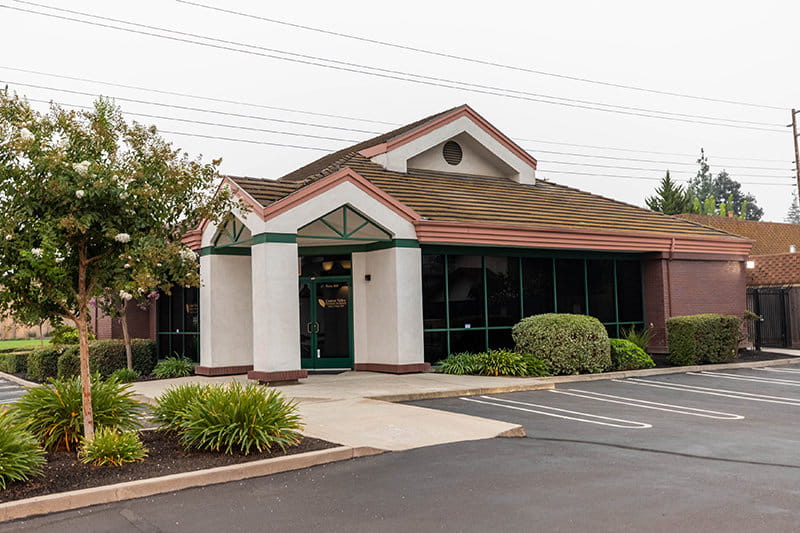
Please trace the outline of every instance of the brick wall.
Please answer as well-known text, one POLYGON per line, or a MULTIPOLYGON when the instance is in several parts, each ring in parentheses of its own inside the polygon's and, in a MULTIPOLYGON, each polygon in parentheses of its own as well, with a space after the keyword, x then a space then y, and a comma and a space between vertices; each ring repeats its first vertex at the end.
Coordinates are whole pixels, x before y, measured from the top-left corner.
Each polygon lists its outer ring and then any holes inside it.
POLYGON ((657 353, 667 352, 665 322, 667 317, 706 313, 717 313, 741 316, 746 308, 745 266, 743 261, 703 260, 653 258, 643 261, 645 306, 645 319, 648 324, 653 324, 653 337, 650 350, 657 353))
MULTIPOLYGON (((156 336, 155 325, 155 306, 145 310, 141 309, 133 303, 129 303, 127 312, 129 332, 132 338, 142 338, 155 340, 156 336)), ((120 339, 123 337, 121 323, 117 320, 105 315, 98 309, 93 313, 95 334, 98 339, 120 339)))

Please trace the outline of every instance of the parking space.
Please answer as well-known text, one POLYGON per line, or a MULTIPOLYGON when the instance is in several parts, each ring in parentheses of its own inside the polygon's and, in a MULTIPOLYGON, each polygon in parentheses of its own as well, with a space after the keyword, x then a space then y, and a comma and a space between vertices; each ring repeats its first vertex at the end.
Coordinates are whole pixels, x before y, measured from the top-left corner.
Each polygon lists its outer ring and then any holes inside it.
POLYGON ((412 402, 419 406, 447 410, 522 424, 532 439, 588 442, 644 450, 725 460, 796 466, 800 467, 800 426, 796 422, 800 413, 800 369, 782 367, 766 369, 742 369, 708 372, 694 372, 647 377, 560 384, 557 389, 412 402))
POLYGON ((9 380, 0 377, 0 405, 6 405, 14 402, 25 393, 25 389, 18 384, 9 380))

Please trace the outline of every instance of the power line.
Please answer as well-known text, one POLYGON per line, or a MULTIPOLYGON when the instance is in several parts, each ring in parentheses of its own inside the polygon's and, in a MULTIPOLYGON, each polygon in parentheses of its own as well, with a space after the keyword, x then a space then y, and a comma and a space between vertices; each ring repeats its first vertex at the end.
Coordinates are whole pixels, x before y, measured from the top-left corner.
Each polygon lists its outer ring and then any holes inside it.
POLYGON ((363 37, 279 20, 198 3, 185 0, 175 0, 180 3, 231 14, 310 31, 389 47, 478 64, 574 81, 649 93, 696 100, 729 104, 766 109, 779 110, 784 111, 786 107, 707 97, 641 87, 549 72, 512 65, 426 49, 363 37))
POLYGON ((50 77, 92 83, 102 85, 143 91, 161 94, 191 98, 208 101, 232 104, 258 108, 283 111, 322 117, 349 120, 393 126, 400 125, 396 123, 364 118, 359 118, 340 115, 316 112, 254 103, 203 96, 186 93, 161 90, 138 86, 97 80, 73 76, 63 75, 0 65, 1 69, 50 77))
MULTIPOLYGON (((661 181, 661 178, 656 178, 637 176, 629 176, 613 174, 607 174, 591 173, 571 171, 552 171, 552 173, 559 174, 575 175, 597 177, 605 177, 636 180, 661 181)), ((738 182, 743 185, 788 186, 796 187, 796 183, 782 182, 738 182)), ((551 171, 539 170, 538 173, 548 173, 551 171)), ((687 181, 678 179, 678 181, 687 181)))
MULTIPOLYGON (((631 111, 640 108, 636 108, 557 97, 445 79, 316 57, 243 43, 172 30, 69 10, 18 0, 11 0, 16 2, 103 20, 107 20, 179 35, 187 35, 197 38, 274 52, 269 54, 176 37, 115 26, 0 4, 4 8, 68 21, 145 35, 203 46, 296 63, 308 65, 425 85, 434 86, 513 99, 626 115, 675 121, 758 131, 783 132, 782 130, 746 125, 753 122, 721 117, 709 117, 701 115, 688 115, 657 110, 631 111), (735 122, 740 124, 726 124, 709 120, 735 122), (683 115, 696 117, 702 120, 682 118, 683 115), (274 53, 295 56, 295 58, 279 56, 274 53), (372 72, 358 69, 369 69, 377 72, 372 72), (597 105, 616 109, 606 109, 597 105), (322 61, 335 64, 318 63, 322 61), (299 57, 312 59, 295 59, 299 57)), ((754 123, 765 125, 774 126, 769 123, 754 123)))
MULTIPOLYGON (((578 162, 574 162, 539 160, 540 163, 557 164, 586 167, 605 168, 621 170, 647 171, 654 172, 664 172, 666 169, 647 168, 597 164, 578 162)), ((745 174, 737 173, 737 176, 757 178, 774 178, 778 179, 783 176, 756 174, 745 174)), ((788 179, 793 179, 790 175, 788 179)))
POLYGON ((291 148, 316 151, 331 152, 331 150, 323 148, 297 145, 286 144, 252 140, 217 136, 166 130, 157 130, 163 133, 185 136, 198 137, 202 138, 229 141, 246 143, 291 148))

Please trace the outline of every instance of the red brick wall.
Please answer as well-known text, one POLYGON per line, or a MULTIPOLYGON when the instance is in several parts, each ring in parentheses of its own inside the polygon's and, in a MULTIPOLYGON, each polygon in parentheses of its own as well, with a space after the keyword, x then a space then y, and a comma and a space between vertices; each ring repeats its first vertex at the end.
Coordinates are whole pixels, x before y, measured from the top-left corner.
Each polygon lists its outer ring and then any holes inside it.
MULTIPOLYGON (((156 336, 155 325, 155 306, 145 310, 141 309, 133 303, 129 303, 127 311, 128 323, 129 331, 131 338, 142 338, 155 340, 156 336)), ((97 310, 93 313, 95 334, 98 339, 122 339, 122 328, 119 320, 113 319, 97 310)))
POLYGON ((692 260, 653 258, 643 262, 646 323, 653 325, 654 336, 649 350, 658 353, 665 353, 667 349, 665 320, 669 317, 705 313, 717 313, 741 316, 746 308, 745 266, 743 261, 702 260, 692 260))

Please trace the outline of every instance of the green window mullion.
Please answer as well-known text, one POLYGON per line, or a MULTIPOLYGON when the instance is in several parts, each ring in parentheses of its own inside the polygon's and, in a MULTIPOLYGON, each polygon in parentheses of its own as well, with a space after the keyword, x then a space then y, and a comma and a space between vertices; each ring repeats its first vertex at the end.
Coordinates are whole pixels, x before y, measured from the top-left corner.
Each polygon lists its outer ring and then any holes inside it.
POLYGON ((484 312, 484 324, 487 329, 484 330, 485 351, 488 351, 489 336, 488 329, 489 323, 488 300, 488 293, 485 256, 481 256, 482 260, 483 294, 484 312))
POLYGON ((445 286, 446 320, 446 326, 447 330, 446 335, 446 345, 447 353, 449 356, 451 352, 450 333, 450 314, 449 285, 449 259, 447 254, 444 254, 444 264, 445 286))
POLYGON ((524 307, 524 287, 523 276, 522 261, 522 257, 517 257, 518 261, 519 287, 520 314, 520 319, 525 318, 524 307))
POLYGON ((556 262, 555 258, 550 259, 552 263, 553 281, 553 294, 554 302, 553 308, 555 313, 558 313, 558 309, 557 294, 558 294, 557 287, 557 277, 556 262))
POLYGON ((585 314, 590 316, 589 305, 589 301, 588 278, 588 263, 586 259, 583 260, 584 287, 585 309, 585 314))
POLYGON ((616 326, 616 338, 620 336, 619 316, 618 293, 617 270, 617 261, 613 259, 613 273, 614 295, 615 318, 616 326))

